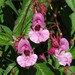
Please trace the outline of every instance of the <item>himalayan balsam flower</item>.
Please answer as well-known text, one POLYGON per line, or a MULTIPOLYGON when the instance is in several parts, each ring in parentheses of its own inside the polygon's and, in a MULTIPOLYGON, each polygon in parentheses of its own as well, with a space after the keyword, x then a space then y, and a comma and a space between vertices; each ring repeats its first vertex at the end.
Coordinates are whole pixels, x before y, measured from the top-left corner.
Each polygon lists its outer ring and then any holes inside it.
POLYGON ((18 53, 22 54, 21 55, 17 57, 17 63, 22 67, 29 67, 35 64, 37 60, 38 56, 35 54, 34 53, 32 49, 28 40, 26 39, 21 39, 18 45, 18 53))
POLYGON ((48 54, 52 55, 57 58, 60 65, 66 66, 67 64, 69 67, 72 61, 72 56, 70 52, 64 52, 69 49, 69 45, 68 41, 64 38, 61 38, 59 43, 59 47, 57 48, 58 47, 54 48, 56 47, 52 47, 48 50, 48 54))
POLYGON ((53 38, 52 40, 52 44, 53 48, 52 46, 48 51, 48 54, 53 55, 55 55, 55 51, 58 50, 59 52, 68 50, 69 49, 69 45, 68 41, 64 38, 61 38, 59 44, 56 38, 53 38))
POLYGON ((35 13, 33 18, 33 22, 31 27, 31 31, 29 32, 29 36, 30 40, 34 42, 35 43, 45 42, 49 37, 49 31, 47 29, 43 29, 45 28, 44 23, 44 16, 40 13, 35 13))
POLYGON ((66 66, 67 64, 69 67, 72 61, 72 56, 70 52, 66 52, 65 54, 65 51, 60 52, 60 53, 56 51, 57 52, 56 56, 57 54, 57 58, 60 65, 66 66))

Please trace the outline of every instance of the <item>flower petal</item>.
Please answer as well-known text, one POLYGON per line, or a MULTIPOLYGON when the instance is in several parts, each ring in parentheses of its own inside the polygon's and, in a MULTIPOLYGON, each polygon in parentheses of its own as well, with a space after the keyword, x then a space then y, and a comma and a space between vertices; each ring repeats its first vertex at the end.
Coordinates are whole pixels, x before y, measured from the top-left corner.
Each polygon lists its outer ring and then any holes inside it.
POLYGON ((67 64, 69 67, 72 61, 72 56, 70 52, 68 52, 66 53, 62 51, 61 53, 57 58, 60 65, 66 66, 67 64))
POLYGON ((49 32, 46 28, 45 30, 37 31, 30 31, 29 34, 30 40, 34 42, 35 43, 45 42, 49 37, 49 32))
POLYGON ((35 13, 33 18, 33 22, 37 20, 39 20, 43 22, 44 22, 44 16, 40 13, 35 13))
POLYGON ((61 39, 60 40, 60 48, 65 51, 69 49, 69 44, 67 40, 68 39, 63 38, 61 39))
POLYGON ((24 56, 22 55, 17 57, 17 63, 22 67, 29 67, 35 64, 37 60, 37 58, 38 58, 36 54, 32 54, 29 56, 24 56))
POLYGON ((19 41, 18 48, 18 53, 22 53, 21 54, 25 51, 23 50, 32 50, 32 49, 28 40, 26 39, 22 39, 19 41))

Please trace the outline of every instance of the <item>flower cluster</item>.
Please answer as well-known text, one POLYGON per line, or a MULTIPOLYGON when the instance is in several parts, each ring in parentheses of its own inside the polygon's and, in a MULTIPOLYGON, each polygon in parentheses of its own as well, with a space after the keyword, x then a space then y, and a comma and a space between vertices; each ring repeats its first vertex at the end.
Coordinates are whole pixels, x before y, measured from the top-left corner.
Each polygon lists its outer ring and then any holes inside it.
MULTIPOLYGON (((55 36, 53 37, 49 31, 45 26, 44 19, 45 21, 44 16, 45 14, 46 16, 46 6, 42 5, 41 7, 39 3, 39 1, 36 6, 35 12, 33 17, 32 24, 30 28, 30 32, 28 33, 29 37, 30 40, 35 43, 38 44, 42 42, 44 42, 50 38, 51 38, 52 42, 52 47, 48 50, 48 54, 53 56, 57 59, 58 59, 59 64, 64 66, 68 65, 69 67, 72 61, 72 56, 70 52, 66 52, 69 48, 69 42, 67 41, 68 40, 59 36, 61 38, 56 38, 55 36), (39 7, 41 10, 38 9, 38 4, 39 6, 39 7)), ((32 49, 30 44, 28 40, 24 38, 24 35, 23 38, 21 36, 20 41, 15 41, 15 48, 20 55, 21 53, 21 55, 17 57, 17 63, 22 67, 29 67, 35 64, 38 58, 38 56, 35 54, 34 53, 33 49, 32 49)), ((44 59, 42 60, 46 59, 46 58, 44 54, 44 51, 43 53, 39 55, 39 60, 40 59, 44 59)), ((60 30, 58 27, 58 32, 60 32, 60 30)))
POLYGON ((60 65, 66 66, 67 64, 69 67, 72 61, 72 56, 70 52, 64 52, 67 51, 69 48, 69 44, 67 40, 68 39, 62 38, 61 37, 58 44, 58 40, 54 37, 52 41, 52 46, 54 47, 52 47, 48 50, 48 54, 52 55, 57 58, 60 65), (55 42, 54 43, 54 41, 55 41, 55 42))

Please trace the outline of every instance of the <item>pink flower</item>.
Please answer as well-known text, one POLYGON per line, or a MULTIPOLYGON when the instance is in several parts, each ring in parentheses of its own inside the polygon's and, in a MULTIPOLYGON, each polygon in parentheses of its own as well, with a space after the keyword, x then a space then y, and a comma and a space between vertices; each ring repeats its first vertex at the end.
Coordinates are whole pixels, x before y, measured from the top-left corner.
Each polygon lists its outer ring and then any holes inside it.
POLYGON ((42 53, 39 57, 39 59, 45 59, 45 55, 43 54, 42 53))
POLYGON ((58 56, 57 58, 60 65, 66 66, 67 64, 69 67, 72 61, 72 56, 70 52, 66 52, 66 53, 62 51, 58 56))
POLYGON ((38 56, 35 54, 34 53, 32 49, 28 40, 26 39, 21 39, 18 45, 18 53, 22 54, 21 55, 17 57, 17 63, 22 67, 29 67, 35 64, 37 60, 38 56))
POLYGON ((31 31, 29 32, 29 36, 30 40, 34 42, 35 43, 45 42, 49 37, 49 31, 46 29, 44 29, 45 25, 44 27, 44 17, 41 13, 37 13, 35 14, 34 14, 32 26, 31 27, 31 31))
POLYGON ((53 48, 52 46, 48 51, 48 54, 52 55, 56 58, 57 58, 60 65, 66 66, 67 64, 69 67, 72 61, 72 56, 70 52, 66 52, 65 54, 65 51, 69 49, 69 45, 68 41, 64 38, 61 38, 58 45, 58 42, 55 37, 54 39, 53 37, 52 41, 53 45, 52 43, 53 48))
POLYGON ((33 51, 28 40, 26 39, 22 39, 19 41, 18 48, 18 53, 22 54, 23 52, 24 54, 24 50, 28 50, 33 51))
POLYGON ((68 39, 62 38, 60 40, 60 47, 58 48, 60 48, 64 51, 68 50, 69 48, 69 42, 66 40, 68 39))

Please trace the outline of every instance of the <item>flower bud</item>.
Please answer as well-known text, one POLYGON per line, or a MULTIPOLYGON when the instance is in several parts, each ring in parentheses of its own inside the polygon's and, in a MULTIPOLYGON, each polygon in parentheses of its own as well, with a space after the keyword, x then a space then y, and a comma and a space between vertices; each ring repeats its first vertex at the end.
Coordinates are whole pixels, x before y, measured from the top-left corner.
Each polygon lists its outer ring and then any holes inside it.
POLYGON ((71 75, 75 75, 73 72, 71 75))
POLYGON ((48 50, 48 54, 52 55, 56 54, 55 53, 56 48, 52 47, 48 50))
POLYGON ((45 59, 45 55, 43 54, 42 53, 39 57, 39 59, 45 59))
POLYGON ((55 47, 59 47, 59 45, 58 41, 54 36, 52 39, 52 46, 55 47))
POLYGON ((15 41, 14 45, 16 50, 17 52, 18 50, 18 45, 19 41, 15 41))

